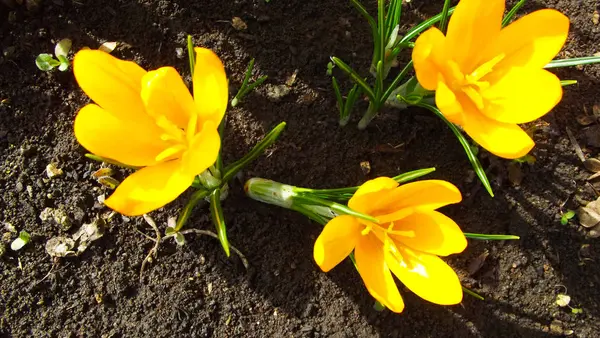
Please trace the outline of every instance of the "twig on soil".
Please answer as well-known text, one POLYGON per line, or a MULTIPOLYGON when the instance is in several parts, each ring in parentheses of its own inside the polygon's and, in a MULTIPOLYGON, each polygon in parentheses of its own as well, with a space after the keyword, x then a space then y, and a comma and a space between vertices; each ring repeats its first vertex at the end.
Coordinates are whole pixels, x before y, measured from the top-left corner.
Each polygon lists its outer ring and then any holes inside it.
POLYGON ((154 247, 149 251, 148 255, 147 255, 142 263, 140 270, 140 278, 139 276, 140 283, 142 282, 143 274, 143 272, 145 268, 146 263, 152 260, 152 256, 156 257, 161 240, 161 236, 157 226, 156 225, 152 218, 146 214, 142 215, 146 221, 154 230, 156 235, 156 239, 148 238, 154 241, 155 243, 154 247))
MULTIPOLYGON (((152 261, 152 256, 157 257, 158 249, 161 243, 162 242, 172 237, 174 237, 178 234, 184 235, 194 233, 194 234, 205 235, 212 237, 216 239, 220 239, 216 233, 207 230, 191 229, 184 230, 177 233, 170 234, 165 236, 166 237, 161 237, 160 232, 158 228, 153 220, 150 216, 143 215, 144 218, 149 225, 154 229, 157 238, 153 238, 143 233, 137 229, 136 230, 149 240, 153 241, 155 244, 143 261, 140 269, 140 273, 139 280, 141 284, 143 277, 143 273, 145 269, 146 264, 152 261)), ((234 246, 230 245, 230 249, 236 254, 238 255, 242 263, 246 270, 249 268, 249 264, 244 254, 234 246)))
POLYGON ((577 155, 581 161, 581 162, 585 162, 585 157, 582 150, 573 134, 569 128, 567 127, 565 128, 568 136, 574 148, 577 155))
MULTIPOLYGON (((191 233, 194 233, 202 235, 207 235, 216 239, 219 239, 217 234, 213 232, 206 230, 192 229, 189 229, 185 230, 178 232, 183 235, 191 233)), ((249 265, 247 260, 245 256, 241 251, 234 247, 235 246, 230 245, 230 249, 237 254, 240 258, 245 268, 248 269, 249 265)), ((174 237, 175 235, 176 234, 172 234, 164 237, 163 240, 164 240, 170 237, 174 237)))

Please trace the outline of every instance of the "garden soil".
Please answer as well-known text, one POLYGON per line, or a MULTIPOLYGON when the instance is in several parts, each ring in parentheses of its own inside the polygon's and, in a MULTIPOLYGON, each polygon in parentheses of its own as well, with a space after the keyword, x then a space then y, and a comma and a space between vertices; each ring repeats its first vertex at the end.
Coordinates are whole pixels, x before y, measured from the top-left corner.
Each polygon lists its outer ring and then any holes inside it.
MULTIPOLYGON (((0 337, 493 337, 600 336, 600 239, 595 239, 574 219, 562 226, 559 215, 597 197, 595 191, 566 131, 569 127, 586 156, 597 156, 600 134, 594 124, 586 128, 576 121, 582 115, 592 116, 593 106, 600 101, 599 66, 558 70, 560 78, 577 80, 579 84, 566 87, 563 101, 541 121, 524 127, 535 133, 534 164, 512 164, 480 152, 480 158, 492 182, 495 198, 490 197, 478 181, 459 143, 444 123, 423 109, 385 110, 362 132, 355 126, 367 103, 360 101, 349 126, 339 128, 335 97, 326 71, 330 55, 338 56, 366 75, 371 56, 371 35, 366 21, 345 1, 240 0, 26 1, 0 1, 1 44, 0 73, 0 225, 5 252, 0 259, 0 337), (188 234, 184 247, 165 240, 140 276, 141 265, 154 245, 155 233, 141 217, 127 218, 112 214, 98 199, 112 192, 90 175, 102 166, 84 157, 86 152, 73 137, 73 121, 77 110, 90 101, 75 83, 72 72, 41 72, 33 62, 39 53, 51 53, 57 40, 71 38, 74 50, 97 47, 105 41, 118 41, 114 56, 135 61, 148 70, 171 64, 190 82, 185 44, 186 34, 192 34, 195 44, 213 49, 225 62, 232 94, 240 87, 248 61, 256 58, 255 77, 269 75, 266 84, 246 98, 239 107, 229 109, 223 147, 226 164, 240 158, 274 126, 284 120, 288 125, 278 142, 233 180, 224 207, 229 239, 247 258, 248 269, 236 254, 227 259, 216 239, 188 234), (465 201, 442 209, 467 232, 514 234, 522 238, 517 241, 470 241, 466 252, 448 258, 465 286, 486 298, 482 301, 466 294, 459 306, 439 306, 422 300, 400 285, 407 306, 402 314, 375 310, 373 301, 349 260, 325 274, 312 260, 313 244, 322 226, 294 212, 248 199, 243 192, 243 180, 257 176, 305 187, 325 188, 358 185, 368 179, 428 167, 438 169, 428 177, 449 180, 461 189, 465 201), (46 241, 55 236, 71 236, 80 226, 99 218, 107 219, 105 234, 79 256, 54 259, 45 251, 46 241), (32 240, 18 252, 10 250, 10 243, 17 235, 16 231, 29 231, 32 240), (71 225, 39 217, 46 208, 65 211, 71 225), (557 294, 567 294, 578 314, 556 304, 557 294), (63 174, 48 179, 46 168, 52 162, 63 174), (360 166, 366 160, 370 165, 370 173, 360 166)), ((558 9, 571 18, 571 33, 560 58, 596 54, 600 40, 596 1, 590 0, 529 1, 523 12, 549 7, 558 9)), ((440 11, 442 1, 413 1, 404 5, 403 31, 440 11)), ((152 215, 163 234, 169 217, 177 216, 190 192, 152 215)), ((213 230, 206 205, 197 207, 187 228, 213 230)), ((333 69, 345 91, 350 87, 347 76, 333 69)), ((115 179, 123 180, 130 171, 116 168, 115 179)), ((368 9, 375 14, 374 1, 369 1, 368 9)))

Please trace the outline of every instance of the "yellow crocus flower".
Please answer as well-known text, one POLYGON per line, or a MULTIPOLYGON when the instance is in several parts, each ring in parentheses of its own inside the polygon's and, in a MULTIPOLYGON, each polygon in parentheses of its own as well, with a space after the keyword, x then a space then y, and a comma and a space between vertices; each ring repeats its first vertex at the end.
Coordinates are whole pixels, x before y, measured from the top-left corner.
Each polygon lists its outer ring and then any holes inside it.
POLYGON ((467 246, 466 238, 456 223, 446 216, 434 210, 446 205, 460 202, 462 198, 458 189, 449 182, 438 180, 425 180, 398 186, 397 182, 390 178, 381 177, 366 182, 360 187, 349 201, 348 205, 351 209, 376 218, 378 224, 348 215, 337 216, 327 223, 314 245, 314 259, 323 271, 329 271, 354 251, 358 271, 371 295, 394 312, 402 312, 404 304, 393 278, 392 273, 407 287, 420 297, 431 302, 444 305, 457 304, 462 300, 462 288, 456 273, 439 257, 462 252, 467 246))
POLYGON ((75 136, 81 145, 94 154, 132 166, 143 167, 125 179, 105 202, 107 206, 125 215, 133 216, 143 214, 159 208, 174 200, 190 186, 196 176, 215 163, 220 147, 220 139, 217 129, 226 109, 228 101, 228 85, 222 62, 211 50, 196 47, 196 64, 193 76, 193 98, 177 71, 169 66, 147 72, 134 62, 120 60, 104 52, 95 50, 82 50, 76 54, 73 64, 74 75, 81 88, 95 103, 84 106, 77 114, 74 125, 75 136))
POLYGON ((505 6, 505 0, 460 0, 450 20, 446 36, 436 28, 430 28, 416 40, 412 55, 418 81, 426 90, 435 90, 436 105, 448 120, 463 127, 466 133, 485 149, 498 156, 511 159, 522 157, 533 148, 535 142, 516 124, 530 122, 548 113, 563 98, 560 80, 553 74, 543 69, 557 54, 565 43, 569 29, 569 19, 558 11, 548 9, 538 10, 519 19, 504 28, 501 24, 505 6))

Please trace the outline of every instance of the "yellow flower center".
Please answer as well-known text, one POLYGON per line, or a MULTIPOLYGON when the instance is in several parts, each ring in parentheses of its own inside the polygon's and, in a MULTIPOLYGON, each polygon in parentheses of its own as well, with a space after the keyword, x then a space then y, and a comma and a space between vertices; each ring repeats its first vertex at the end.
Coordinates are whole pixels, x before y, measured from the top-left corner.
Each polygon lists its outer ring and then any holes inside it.
POLYGON ((494 67, 505 58, 505 54, 501 54, 482 64, 469 74, 464 75, 455 61, 448 61, 449 70, 453 80, 450 86, 455 92, 460 91, 464 93, 475 105, 480 110, 484 108, 484 100, 481 91, 486 89, 490 86, 489 82, 482 80, 485 76, 492 72, 494 67))
POLYGON ((185 131, 180 128, 174 123, 164 116, 158 116, 156 119, 157 126, 162 129, 163 133, 160 137, 160 139, 169 143, 168 147, 156 156, 155 160, 159 162, 180 158, 184 152, 188 149, 196 133, 197 123, 197 115, 193 113, 188 122, 188 125, 185 131))

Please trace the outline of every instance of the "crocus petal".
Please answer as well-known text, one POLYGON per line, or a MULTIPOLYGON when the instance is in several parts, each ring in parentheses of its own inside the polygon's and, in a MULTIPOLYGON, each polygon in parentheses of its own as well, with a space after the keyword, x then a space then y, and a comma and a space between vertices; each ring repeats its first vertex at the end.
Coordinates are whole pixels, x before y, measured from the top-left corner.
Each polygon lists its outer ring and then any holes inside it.
POLYGON ((517 124, 505 123, 493 120, 480 113, 464 114, 465 120, 463 127, 466 133, 477 143, 490 152, 497 156, 509 159, 519 158, 527 154, 533 148, 535 144, 531 138, 517 124))
POLYGON ((140 96, 142 77, 146 74, 145 70, 133 62, 120 60, 103 51, 93 50, 81 50, 74 56, 73 69, 74 75, 79 85, 86 94, 98 105, 123 119, 128 119, 138 121, 138 125, 142 126, 153 123, 152 119, 147 115, 140 96))
POLYGON ((385 200, 380 201, 377 209, 370 214, 376 216, 390 214, 396 212, 403 212, 403 209, 415 208, 425 210, 433 210, 449 204, 459 203, 462 199, 461 194, 457 187, 448 182, 440 180, 424 180, 401 185, 388 195, 385 200))
POLYGON ((482 111, 487 117, 501 122, 510 123, 524 123, 533 121, 549 112, 562 99, 562 88, 559 77, 541 68, 529 68, 513 67, 497 82, 481 93, 486 101, 485 107, 482 111))
POLYGON ((449 22, 446 38, 446 48, 452 59, 457 63, 464 74, 469 74, 476 68, 481 61, 481 51, 491 43, 493 43, 496 36, 500 33, 502 17, 504 12, 505 4, 505 0, 461 0, 457 6, 449 22))
POLYGON ((445 56, 443 51, 445 38, 443 34, 439 29, 432 27, 420 35, 415 42, 412 54, 412 58, 417 78, 422 87, 428 90, 436 90, 438 83, 438 78, 440 74, 440 65, 446 61, 442 60, 445 56))
POLYGON ((195 70, 193 76, 193 87, 194 99, 200 115, 200 121, 212 120, 218 126, 225 113, 228 102, 228 85, 224 67, 221 61, 217 55, 209 49, 201 48, 195 48, 196 56, 195 70))
POLYGON ((347 215, 342 215, 334 218, 327 223, 315 243, 314 248, 314 260, 324 272, 328 272, 348 256, 354 249, 361 235, 362 227, 354 217, 347 215))
MULTIPOLYGON (((548 9, 543 9, 527 15, 512 23, 503 29, 494 43, 489 45, 489 48, 482 53, 484 59, 489 60, 504 53, 504 57, 500 63, 494 67, 494 71, 491 75, 500 73, 503 68, 507 71, 511 67, 523 67, 542 68, 556 56, 564 44, 567 38, 569 29, 569 19, 564 15, 556 10, 548 9)), ((487 1, 481 3, 487 5, 487 1)))
POLYGON ((364 213, 368 213, 377 206, 377 201, 384 198, 392 189, 396 188, 399 184, 391 178, 385 177, 378 177, 362 184, 349 201, 348 206, 352 209, 364 213))
POLYGON ((214 164, 218 156, 220 148, 220 137, 215 124, 211 121, 205 122, 201 131, 195 135, 188 150, 184 153, 182 161, 182 169, 191 175, 197 175, 201 173, 209 167, 214 164))
POLYGON ((131 119, 120 119, 121 115, 111 113, 94 104, 88 104, 79 111, 75 119, 74 126, 75 136, 79 143, 89 151, 97 155, 115 160, 128 165, 137 166, 148 166, 156 163, 155 157, 164 150, 166 145, 160 138, 160 131, 156 128, 141 128, 131 119))
POLYGON ((439 212, 435 211, 426 211, 420 210, 412 214, 397 221, 393 221, 393 231, 389 236, 400 243, 413 249, 436 255, 445 256, 461 252, 466 248, 467 244, 466 238, 460 228, 453 220, 439 212))
POLYGON ((406 247, 398 246, 395 253, 388 250, 385 253, 385 261, 391 270, 400 280, 409 289, 420 297, 430 302, 442 305, 450 305, 460 303, 462 299, 462 288, 457 275, 446 263, 437 256, 417 251, 412 250, 406 247))
POLYGON ((454 92, 451 91, 440 76, 435 94, 436 105, 443 114, 450 122, 461 125, 463 120, 462 118, 463 110, 462 106, 454 92))
POLYGON ((355 257, 357 268, 364 283, 370 294, 392 311, 397 313, 402 312, 404 305, 403 301, 390 271, 385 262, 382 243, 373 235, 367 235, 361 237, 355 249, 355 257))
POLYGON ((141 97, 146 107, 148 114, 154 117, 163 116, 180 128, 185 129, 192 114, 197 114, 195 103, 189 91, 178 72, 173 67, 163 67, 156 70, 148 72, 142 79, 141 97))
POLYGON ((194 180, 194 176, 186 174, 181 170, 181 164, 180 160, 174 160, 143 168, 126 178, 109 198, 104 201, 106 205, 124 215, 131 216, 138 216, 160 208, 174 200, 190 186, 194 180))

